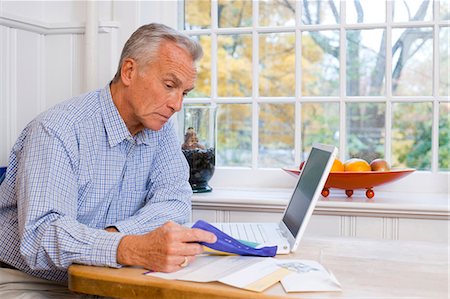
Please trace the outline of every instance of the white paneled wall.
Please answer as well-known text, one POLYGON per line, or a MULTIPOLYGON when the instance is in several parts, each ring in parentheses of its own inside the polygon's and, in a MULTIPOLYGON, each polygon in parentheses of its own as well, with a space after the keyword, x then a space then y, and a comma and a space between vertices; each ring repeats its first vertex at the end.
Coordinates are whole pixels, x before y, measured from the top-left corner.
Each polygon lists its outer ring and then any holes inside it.
MULTIPOLYGON (((30 2, 6 1, 0 1, 0 10, 0 87, 0 165, 6 165, 10 150, 16 139, 27 123, 44 110, 66 99, 86 91, 84 79, 86 75, 83 62, 85 57, 84 22, 85 6, 83 1, 34 1, 30 2)), ((98 68, 97 77, 98 87, 102 87, 110 81, 116 69, 120 50, 117 39, 118 23, 108 19, 100 22, 98 40, 98 68)), ((107 9, 102 1, 103 10, 100 16, 112 16, 111 9, 107 9)))
POLYGON ((73 34, 63 34, 61 35, 49 35, 45 37, 45 58, 44 69, 42 70, 45 77, 45 98, 46 108, 54 105, 64 99, 72 96, 72 79, 80 77, 82 73, 75 73, 73 67, 73 53, 77 51, 79 47, 75 46, 75 39, 73 34))
MULTIPOLYGON (((87 91, 85 79, 87 75, 84 63, 87 51, 85 38, 85 24, 89 0, 41 1, 0 1, 0 166, 6 165, 10 151, 16 139, 26 124, 42 111, 66 99, 87 91)), ((95 2, 98 18, 98 33, 95 51, 97 55, 96 84, 90 84, 102 88, 111 80, 116 71, 121 49, 131 33, 142 24, 158 22, 177 27, 177 1, 125 1, 107 0, 95 2)))
MULTIPOLYGON (((341 212, 335 212, 334 215, 328 214, 324 215, 319 212, 314 212, 305 232, 305 236, 314 237, 350 237, 376 239, 441 242, 448 243, 449 237, 449 232, 448 219, 423 219, 405 216, 399 217, 393 217, 390 215, 377 215, 361 216, 347 215, 341 212)), ((253 211, 249 209, 245 211, 228 210, 224 208, 212 209, 202 209, 194 206, 192 217, 192 222, 202 219, 211 222, 278 222, 282 217, 282 213, 253 211)))

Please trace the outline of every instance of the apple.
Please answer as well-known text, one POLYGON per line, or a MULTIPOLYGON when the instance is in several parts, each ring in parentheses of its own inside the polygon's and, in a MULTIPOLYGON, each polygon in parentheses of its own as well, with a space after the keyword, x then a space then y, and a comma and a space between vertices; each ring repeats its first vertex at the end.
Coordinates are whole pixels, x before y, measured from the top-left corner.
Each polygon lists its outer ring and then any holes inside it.
POLYGON ((389 166, 388 162, 383 159, 374 159, 370 164, 372 172, 373 171, 388 171, 390 170, 390 166, 389 166))

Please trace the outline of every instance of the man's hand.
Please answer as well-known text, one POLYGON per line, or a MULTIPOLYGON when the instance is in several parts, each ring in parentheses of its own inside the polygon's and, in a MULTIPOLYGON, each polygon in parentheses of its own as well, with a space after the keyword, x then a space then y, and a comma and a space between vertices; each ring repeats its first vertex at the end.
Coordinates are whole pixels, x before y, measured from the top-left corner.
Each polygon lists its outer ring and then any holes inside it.
POLYGON ((117 249, 117 261, 119 264, 133 266, 141 266, 147 269, 160 272, 173 272, 181 269, 186 257, 189 263, 195 259, 195 256, 203 252, 202 246, 196 242, 203 242, 214 243, 217 239, 214 234, 200 229, 187 228, 173 222, 169 221, 162 226, 144 235, 128 235, 122 238, 117 249))

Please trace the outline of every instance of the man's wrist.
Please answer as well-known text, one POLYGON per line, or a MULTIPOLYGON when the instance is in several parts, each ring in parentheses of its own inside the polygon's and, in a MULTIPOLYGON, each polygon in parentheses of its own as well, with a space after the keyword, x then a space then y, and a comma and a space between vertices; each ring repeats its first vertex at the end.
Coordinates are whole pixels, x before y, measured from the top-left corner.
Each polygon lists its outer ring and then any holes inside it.
POLYGON ((133 247, 133 242, 135 242, 135 240, 134 240, 137 236, 130 235, 126 235, 121 239, 117 248, 117 252, 116 256, 117 262, 118 264, 132 266, 136 265, 137 264, 132 261, 133 254, 134 253, 130 252, 133 247))

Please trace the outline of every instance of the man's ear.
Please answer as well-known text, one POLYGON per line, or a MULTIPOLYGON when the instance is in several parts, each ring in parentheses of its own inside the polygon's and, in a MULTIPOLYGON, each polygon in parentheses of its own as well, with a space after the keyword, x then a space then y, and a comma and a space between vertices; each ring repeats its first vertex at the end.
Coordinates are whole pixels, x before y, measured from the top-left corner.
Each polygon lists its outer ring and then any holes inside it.
POLYGON ((137 65, 136 61, 131 58, 128 58, 123 61, 121 69, 121 77, 122 81, 125 86, 129 86, 134 76, 137 71, 137 65))

